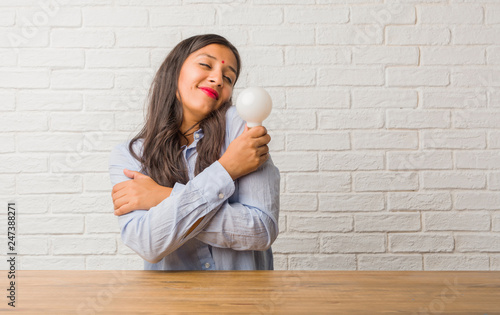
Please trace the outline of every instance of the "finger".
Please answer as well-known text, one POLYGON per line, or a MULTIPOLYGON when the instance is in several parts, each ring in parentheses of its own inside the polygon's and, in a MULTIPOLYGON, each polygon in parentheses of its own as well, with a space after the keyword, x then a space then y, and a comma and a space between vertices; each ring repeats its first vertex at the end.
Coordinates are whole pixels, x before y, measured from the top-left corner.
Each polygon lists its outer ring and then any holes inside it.
POLYGON ((134 179, 141 178, 139 177, 146 176, 141 173, 136 171, 132 171, 127 169, 124 169, 124 174, 128 177, 134 179))
POLYGON ((263 136, 255 139, 256 140, 255 143, 256 147, 260 147, 264 145, 266 145, 270 142, 271 138, 271 136, 267 134, 263 136))
POLYGON ((251 135, 252 137, 256 138, 264 136, 266 133, 267 135, 267 129, 263 126, 257 126, 250 129, 251 135))
POLYGON ((249 129, 247 124, 245 122, 245 127, 244 132, 248 131, 249 129))
POLYGON ((128 181, 121 182, 113 186, 112 193, 112 194, 122 189, 128 185, 127 183, 131 180, 126 180, 128 181))
POLYGON ((267 145, 263 145, 265 146, 258 147, 256 152, 258 156, 260 156, 267 155, 269 151, 269 149, 267 145))
POLYGON ((132 211, 128 206, 128 204, 124 204, 119 208, 115 210, 114 209, 114 214, 118 216, 125 214, 126 214, 132 211))
POLYGON ((118 198, 114 199, 113 198, 114 209, 118 209, 119 208, 123 205, 129 202, 129 198, 125 197, 127 196, 125 195, 118 198))

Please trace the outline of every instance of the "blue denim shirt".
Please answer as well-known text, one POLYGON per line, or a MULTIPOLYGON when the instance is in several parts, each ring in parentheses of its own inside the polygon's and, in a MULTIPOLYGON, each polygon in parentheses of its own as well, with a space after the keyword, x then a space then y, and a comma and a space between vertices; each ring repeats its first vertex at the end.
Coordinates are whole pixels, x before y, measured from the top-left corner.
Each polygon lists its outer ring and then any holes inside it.
MULTIPOLYGON (((279 193, 280 174, 270 158, 257 170, 234 181, 217 160, 195 177, 194 172, 197 157, 196 144, 204 136, 201 129, 194 133, 194 142, 182 148, 190 179, 186 184, 175 183, 171 195, 156 206, 148 210, 136 210, 118 217, 123 242, 143 258, 145 270, 273 270, 273 259, 271 245, 278 235, 279 193), (205 218, 189 235, 186 235, 191 226, 201 217, 205 218)), ((111 153, 109 163, 110 180, 113 185, 130 179, 123 174, 123 168, 139 172, 141 168, 139 161, 132 157, 128 150, 129 140, 116 146, 111 153)), ((230 143, 243 132, 245 123, 238 115, 233 105, 226 112, 226 137, 222 152, 223 154, 230 143)), ((139 156, 142 151, 142 139, 134 143, 134 150, 139 156)))

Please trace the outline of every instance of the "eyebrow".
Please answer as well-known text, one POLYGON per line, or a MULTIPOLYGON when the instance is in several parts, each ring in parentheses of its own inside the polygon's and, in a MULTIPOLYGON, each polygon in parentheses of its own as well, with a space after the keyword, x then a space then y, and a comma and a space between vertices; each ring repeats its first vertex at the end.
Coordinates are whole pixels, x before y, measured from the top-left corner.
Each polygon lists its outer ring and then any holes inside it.
MULTIPOLYGON (((204 53, 200 53, 202 54, 197 55, 197 57, 201 56, 205 56, 215 60, 219 60, 217 58, 211 55, 204 53)), ((237 75, 237 73, 235 69, 233 68, 234 67, 228 66, 231 71, 234 72, 235 75, 237 75)))

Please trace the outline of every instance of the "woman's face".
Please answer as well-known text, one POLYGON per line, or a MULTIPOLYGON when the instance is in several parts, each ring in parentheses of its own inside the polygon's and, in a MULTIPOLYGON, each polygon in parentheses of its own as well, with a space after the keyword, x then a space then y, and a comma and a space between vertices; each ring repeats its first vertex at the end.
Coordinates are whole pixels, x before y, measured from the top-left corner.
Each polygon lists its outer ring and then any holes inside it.
POLYGON ((190 54, 183 64, 181 68, 179 76, 177 97, 182 96, 184 123, 192 125, 202 120, 211 112, 217 109, 223 104, 229 100, 232 94, 234 82, 236 78, 237 63, 236 58, 231 50, 225 46, 217 44, 210 44, 190 54))

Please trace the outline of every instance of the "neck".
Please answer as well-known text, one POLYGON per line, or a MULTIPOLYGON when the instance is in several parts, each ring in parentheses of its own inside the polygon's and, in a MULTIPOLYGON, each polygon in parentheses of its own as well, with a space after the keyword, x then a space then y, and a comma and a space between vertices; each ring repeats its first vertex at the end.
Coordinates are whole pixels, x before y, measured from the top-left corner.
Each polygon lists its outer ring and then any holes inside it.
POLYGON ((186 144, 186 140, 183 136, 181 139, 181 144, 189 146, 194 140, 194 132, 198 130, 199 128, 199 122, 188 122, 184 121, 181 126, 180 131, 184 136, 188 139, 186 144))

